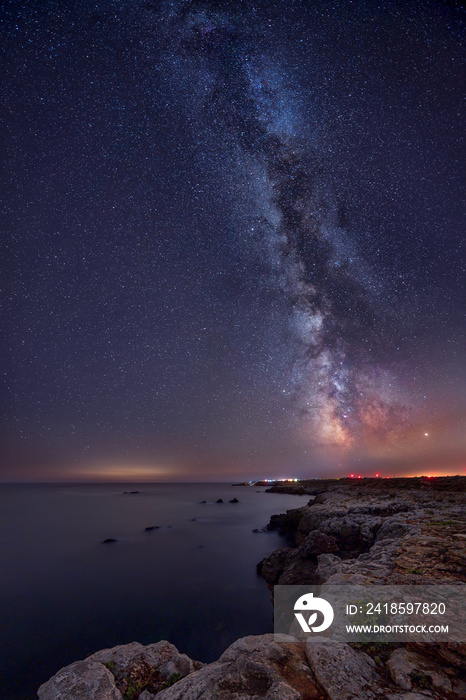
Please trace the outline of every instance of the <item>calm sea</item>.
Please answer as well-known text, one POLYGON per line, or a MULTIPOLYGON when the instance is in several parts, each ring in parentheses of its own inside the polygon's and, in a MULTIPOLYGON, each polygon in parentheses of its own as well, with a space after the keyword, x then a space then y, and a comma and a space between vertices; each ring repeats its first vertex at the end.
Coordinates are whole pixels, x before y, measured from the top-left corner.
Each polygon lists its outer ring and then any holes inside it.
POLYGON ((0 490, 0 555, 1 559, 0 608, 0 695, 3 700, 28 700, 36 697, 37 688, 61 667, 101 649, 137 640, 145 645, 166 638, 191 657, 207 662, 216 659, 230 643, 241 636, 270 632, 273 628, 273 611, 267 586, 256 573, 256 563, 284 542, 276 533, 256 534, 251 530, 265 526, 271 514, 304 505, 310 498, 266 493, 263 489, 216 484, 132 484, 108 485, 1 485, 0 490), (119 540, 112 544, 101 544, 106 537, 119 540), (133 489, 141 492, 132 496, 122 493, 133 489), (149 526, 161 526, 153 531, 144 531, 149 526), (227 502, 236 496, 238 505, 227 502), (221 497, 224 504, 214 503, 221 497))

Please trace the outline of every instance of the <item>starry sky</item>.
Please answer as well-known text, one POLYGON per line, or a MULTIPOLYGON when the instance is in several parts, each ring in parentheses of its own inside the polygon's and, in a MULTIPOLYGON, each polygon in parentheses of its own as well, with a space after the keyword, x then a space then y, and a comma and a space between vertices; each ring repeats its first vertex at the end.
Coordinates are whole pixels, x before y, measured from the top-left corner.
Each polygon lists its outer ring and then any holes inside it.
POLYGON ((356 468, 363 474, 464 473, 465 458, 464 171, 464 18, 459 3, 329 0, 128 1, 4 1, 1 15, 3 164, 2 171, 2 479, 112 479, 175 480, 342 475, 356 468))

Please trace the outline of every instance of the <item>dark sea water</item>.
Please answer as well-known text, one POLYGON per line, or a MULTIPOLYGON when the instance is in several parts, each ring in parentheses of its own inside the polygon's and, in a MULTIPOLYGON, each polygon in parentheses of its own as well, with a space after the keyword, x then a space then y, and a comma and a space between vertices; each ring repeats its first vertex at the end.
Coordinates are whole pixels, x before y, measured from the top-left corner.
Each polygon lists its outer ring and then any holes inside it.
POLYGON ((213 661, 237 637, 273 631, 273 610, 267 585, 256 573, 256 563, 284 542, 276 533, 256 534, 251 530, 265 526, 271 514, 306 504, 310 498, 266 493, 263 489, 216 484, 106 485, 1 485, 0 490, 0 555, 1 559, 0 604, 0 698, 4 700, 24 700, 36 697, 37 688, 61 667, 105 647, 137 641, 146 644, 166 638, 191 657, 204 661, 213 661), (118 538, 117 544, 101 544, 105 538, 118 538), (163 526, 151 532, 143 530, 152 525, 163 526), (140 490, 138 495, 124 495, 124 491, 140 490), (239 504, 227 503, 236 496, 239 504), (224 505, 214 502, 223 497, 224 505))

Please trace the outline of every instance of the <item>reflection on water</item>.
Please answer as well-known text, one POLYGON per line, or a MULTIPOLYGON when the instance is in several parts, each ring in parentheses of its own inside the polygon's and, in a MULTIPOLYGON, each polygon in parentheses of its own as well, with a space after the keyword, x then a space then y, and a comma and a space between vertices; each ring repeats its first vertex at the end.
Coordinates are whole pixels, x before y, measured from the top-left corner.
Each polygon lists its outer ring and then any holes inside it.
POLYGON ((261 489, 217 484, 106 485, 17 486, 3 485, 0 489, 0 533, 2 569, 0 611, 2 695, 9 700, 22 700, 35 697, 36 688, 62 666, 104 647, 136 641, 146 644, 165 638, 193 658, 211 662, 237 637, 273 631, 273 611, 268 590, 254 570, 258 561, 283 543, 276 533, 256 534, 251 530, 265 526, 271 514, 304 505, 310 498, 266 493, 261 489), (107 538, 117 539, 117 543, 101 544, 107 538), (240 500, 238 504, 228 503, 234 496, 240 500), (139 489, 138 495, 122 493, 139 489), (161 526, 146 532, 150 526, 161 526))

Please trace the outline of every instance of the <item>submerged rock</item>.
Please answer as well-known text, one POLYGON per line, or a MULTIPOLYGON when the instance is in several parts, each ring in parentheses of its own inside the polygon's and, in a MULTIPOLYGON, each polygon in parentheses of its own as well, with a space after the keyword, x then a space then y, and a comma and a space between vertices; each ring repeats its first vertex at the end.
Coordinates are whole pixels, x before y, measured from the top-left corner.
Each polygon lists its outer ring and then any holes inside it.
POLYGON ((101 542, 106 544, 110 543, 114 543, 118 541, 117 539, 112 538, 108 538, 104 540, 101 542))
POLYGON ((145 528, 145 531, 152 531, 158 529, 160 529, 161 526, 149 526, 145 528))

